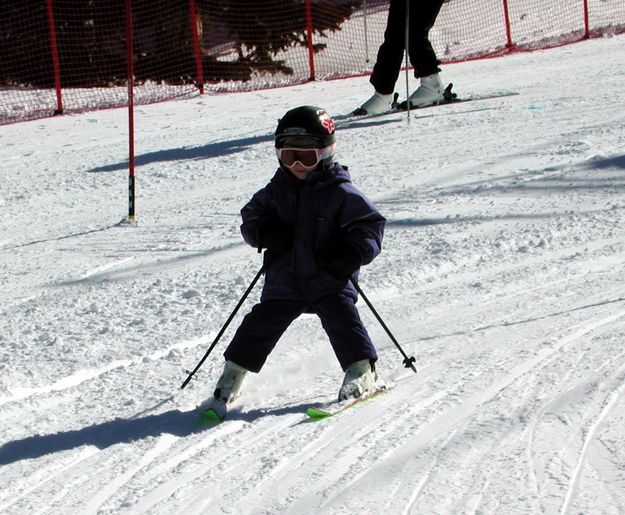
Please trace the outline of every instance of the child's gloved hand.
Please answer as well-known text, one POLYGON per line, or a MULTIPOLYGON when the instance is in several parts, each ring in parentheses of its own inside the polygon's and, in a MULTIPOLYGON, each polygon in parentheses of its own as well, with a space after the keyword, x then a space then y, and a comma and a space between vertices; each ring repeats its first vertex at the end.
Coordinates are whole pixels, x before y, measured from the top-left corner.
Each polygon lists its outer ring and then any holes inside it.
POLYGON ((277 254, 269 249, 266 249, 263 254, 263 266, 266 270, 277 254))
POLYGON ((259 230, 260 247, 271 250, 274 254, 281 254, 287 251, 292 247, 294 238, 293 229, 290 225, 276 218, 273 218, 266 221, 259 230))
POLYGON ((321 268, 334 277, 341 280, 350 278, 352 274, 358 270, 361 265, 361 259, 360 255, 356 249, 350 245, 346 244, 339 244, 337 247, 327 252, 320 264, 321 268))

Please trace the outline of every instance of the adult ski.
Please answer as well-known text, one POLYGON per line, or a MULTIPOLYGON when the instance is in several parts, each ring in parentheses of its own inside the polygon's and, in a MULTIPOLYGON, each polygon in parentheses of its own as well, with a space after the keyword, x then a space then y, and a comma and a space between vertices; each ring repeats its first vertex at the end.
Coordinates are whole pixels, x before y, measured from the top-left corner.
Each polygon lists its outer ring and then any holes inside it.
MULTIPOLYGON (((456 104, 501 98, 519 95, 519 92, 509 91, 503 91, 484 94, 479 94, 462 97, 458 97, 456 93, 452 91, 453 84, 450 83, 445 90, 444 95, 444 99, 440 102, 434 105, 423 107, 411 107, 410 111, 421 111, 445 105, 456 104)), ((370 115, 362 112, 360 108, 346 115, 339 115, 334 117, 336 125, 339 126, 355 122, 368 120, 400 113, 404 113, 407 109, 407 101, 397 102, 398 94, 395 92, 395 99, 392 105, 392 109, 383 113, 370 115)), ((484 107, 471 110, 471 112, 492 109, 494 107, 484 107)), ((434 114, 422 115, 420 114, 415 117, 420 118, 434 116, 434 114)), ((449 114, 460 114, 465 111, 454 113, 449 114)))
POLYGON ((310 406, 306 408, 306 413, 309 419, 318 421, 339 414, 346 410, 354 407, 362 403, 389 391, 392 387, 392 385, 382 385, 374 390, 367 392, 358 398, 340 402, 332 402, 322 406, 310 406))
MULTIPOLYGON (((435 107, 444 105, 469 102, 513 96, 519 95, 519 92, 505 91, 483 94, 472 95, 465 97, 459 97, 456 93, 452 91, 453 84, 450 82, 444 91, 443 96, 443 100, 436 104, 431 106, 421 107, 410 106, 411 111, 415 110, 426 109, 430 107, 435 107)), ((407 110, 407 100, 400 103, 395 102, 393 108, 393 112, 401 112, 407 110)))

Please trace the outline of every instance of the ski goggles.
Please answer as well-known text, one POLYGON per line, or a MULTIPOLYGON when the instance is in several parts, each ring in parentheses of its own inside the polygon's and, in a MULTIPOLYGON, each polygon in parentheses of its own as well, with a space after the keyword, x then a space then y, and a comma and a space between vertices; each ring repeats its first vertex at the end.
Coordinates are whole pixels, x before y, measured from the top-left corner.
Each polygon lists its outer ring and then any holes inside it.
POLYGON ((290 167, 294 165, 298 162, 305 167, 312 168, 317 166, 322 160, 332 156, 334 152, 335 145, 323 148, 296 148, 292 147, 280 148, 276 148, 276 153, 278 158, 285 166, 290 167))

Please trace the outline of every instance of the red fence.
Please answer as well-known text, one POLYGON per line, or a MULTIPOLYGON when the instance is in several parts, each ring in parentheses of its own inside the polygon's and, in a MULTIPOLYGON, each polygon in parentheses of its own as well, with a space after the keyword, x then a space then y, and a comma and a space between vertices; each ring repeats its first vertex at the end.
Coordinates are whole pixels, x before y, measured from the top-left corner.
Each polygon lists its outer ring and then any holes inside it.
MULTIPOLYGON (((0 125, 59 113, 120 106, 128 104, 128 48, 132 48, 134 79, 134 104, 142 104, 201 93, 205 89, 217 92, 250 90, 304 82, 313 78, 321 80, 369 73, 382 40, 389 0, 131 0, 32 0, 20 0, 0 3, 0 125), (126 4, 132 4, 132 45, 127 45, 126 4)), ((450 62, 556 46, 600 35, 625 32, 625 2, 621 0, 542 0, 447 0, 430 35, 441 61, 450 62)))

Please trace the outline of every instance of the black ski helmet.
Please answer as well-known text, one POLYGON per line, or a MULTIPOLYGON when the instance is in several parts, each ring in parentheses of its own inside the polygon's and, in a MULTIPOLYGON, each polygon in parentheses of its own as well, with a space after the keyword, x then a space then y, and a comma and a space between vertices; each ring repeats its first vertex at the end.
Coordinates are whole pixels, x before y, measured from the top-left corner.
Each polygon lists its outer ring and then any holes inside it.
POLYGON ((335 143, 335 125, 333 120, 323 108, 312 106, 300 106, 289 111, 280 119, 275 132, 275 148, 282 148, 288 146, 292 146, 302 148, 325 148, 332 147, 335 143))

